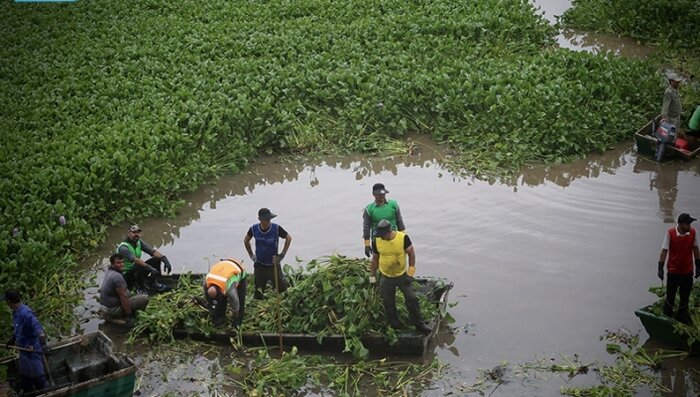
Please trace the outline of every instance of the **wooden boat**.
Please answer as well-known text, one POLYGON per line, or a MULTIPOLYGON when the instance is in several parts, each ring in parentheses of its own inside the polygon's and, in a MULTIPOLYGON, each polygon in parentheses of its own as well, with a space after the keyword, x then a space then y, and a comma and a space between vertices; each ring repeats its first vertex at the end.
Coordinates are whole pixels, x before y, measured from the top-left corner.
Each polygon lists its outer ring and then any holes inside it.
MULTIPOLYGON (((427 335, 419 334, 412 329, 400 330, 397 334, 397 342, 390 345, 384 335, 364 335, 361 340, 363 344, 371 353, 380 354, 423 355, 426 351, 429 342, 436 334, 446 312, 449 291, 454 285, 444 279, 434 278, 422 278, 418 277, 414 279, 417 284, 416 292, 426 294, 429 300, 437 309, 437 315, 427 325, 432 331, 427 335)), ((341 352, 345 349, 345 337, 341 335, 328 335, 320 338, 315 334, 305 334, 283 333, 281 337, 284 345, 291 345, 310 350, 319 350, 341 352)), ((214 341, 226 343, 230 343, 231 338, 238 338, 237 334, 233 331, 225 330, 212 334, 194 333, 181 328, 176 328, 173 333, 174 337, 187 338, 204 341, 214 341)), ((253 346, 272 346, 278 344, 280 339, 280 333, 252 333, 244 331, 240 336, 244 345, 253 346)), ((159 276, 158 281, 173 289, 177 284, 178 274, 168 276, 159 276)), ((192 274, 196 278, 203 278, 204 275, 192 274)))
MULTIPOLYGON (((647 123, 634 133, 638 153, 654 157, 656 152, 657 140, 653 135, 652 125, 658 125, 662 117, 659 115, 647 123)), ((688 150, 680 149, 674 146, 667 146, 664 152, 663 160, 677 159, 684 160, 689 160, 695 158, 700 152, 700 137, 687 135, 684 139, 688 141, 688 150)))
POLYGON ((681 334, 676 331, 674 327, 675 320, 668 317, 654 314, 651 310, 651 306, 647 306, 635 311, 635 315, 639 317, 645 329, 651 338, 662 342, 678 349, 682 349, 696 355, 700 355, 700 341, 696 342, 689 346, 687 336, 681 334))
POLYGON ((115 354, 112 350, 112 341, 100 330, 86 335, 78 336, 49 345, 50 353, 47 357, 47 364, 50 376, 46 378, 50 387, 39 391, 23 394, 19 392, 18 358, 12 357, 0 360, 0 367, 7 366, 7 381, 10 386, 10 396, 28 396, 57 397, 61 396, 82 397, 100 396, 105 397, 130 397, 134 394, 136 365, 130 358, 115 354))

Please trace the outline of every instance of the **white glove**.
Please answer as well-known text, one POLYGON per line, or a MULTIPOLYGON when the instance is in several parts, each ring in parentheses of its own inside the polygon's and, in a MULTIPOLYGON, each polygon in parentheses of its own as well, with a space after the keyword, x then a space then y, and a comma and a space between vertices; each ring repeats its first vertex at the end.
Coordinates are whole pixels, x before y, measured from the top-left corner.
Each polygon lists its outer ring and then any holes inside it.
POLYGON ((369 279, 369 283, 371 284, 375 284, 376 282, 376 277, 374 276, 370 276, 369 279))

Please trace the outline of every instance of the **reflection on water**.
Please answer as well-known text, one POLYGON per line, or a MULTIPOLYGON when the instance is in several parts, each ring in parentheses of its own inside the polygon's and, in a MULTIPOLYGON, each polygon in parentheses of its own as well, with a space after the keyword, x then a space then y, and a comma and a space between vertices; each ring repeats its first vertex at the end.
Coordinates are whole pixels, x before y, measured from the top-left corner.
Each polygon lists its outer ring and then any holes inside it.
MULTIPOLYGON (((458 177, 444 167, 447 151, 424 138, 419 138, 415 155, 389 158, 348 157, 308 163, 263 159, 242 174, 225 177, 184 198, 187 204, 176 218, 136 220, 144 229, 144 238, 170 257, 176 272, 205 272, 218 257, 231 256, 247 259, 242 241, 247 228, 256 221, 257 208, 267 206, 279 215, 276 219, 294 236, 287 259, 289 265, 335 252, 354 257, 363 257, 361 208, 372 200, 371 187, 376 181, 386 183, 390 197, 398 200, 416 250, 419 275, 445 277, 455 284, 448 301, 457 305, 448 310, 456 322, 448 333, 444 328, 431 346, 431 353, 455 370, 449 379, 478 376, 478 368, 493 368, 505 360, 514 363, 530 362, 537 357, 579 354, 588 361, 609 359, 599 338, 606 329, 625 328, 645 334, 633 312, 656 298, 646 290, 658 282, 654 268, 664 232, 680 212, 700 213, 699 162, 657 164, 638 156, 630 142, 610 151, 568 164, 524 167, 520 174, 496 182, 458 177)), ((86 265, 96 269, 98 285, 108 256, 122 237, 125 226, 111 230, 106 242, 86 265)), ((547 383, 538 387, 537 395, 555 395, 560 385, 547 383)), ((499 395, 524 395, 516 384, 499 387, 499 395)), ((95 305, 96 286, 87 292, 87 304, 95 305)), ((681 371, 700 364, 691 358, 682 363, 681 371)), ((97 327, 97 321, 91 321, 84 328, 97 327)))
MULTIPOLYGON (((555 39, 559 47, 579 51, 585 51, 593 53, 611 53, 618 56, 634 58, 644 58, 650 55, 654 52, 654 48, 650 46, 640 44, 634 39, 611 34, 601 33, 586 32, 569 29, 563 29, 555 39)), ((555 24, 560 16, 571 7, 571 0, 531 0, 535 7, 539 8, 544 18, 548 20, 551 24, 555 24)))
POLYGON ((659 204, 659 214, 665 223, 675 223, 674 208, 678 190, 678 173, 682 163, 659 163, 647 158, 640 157, 634 166, 634 173, 646 173, 649 177, 649 191, 657 190, 659 204))
POLYGON ((645 58, 652 54, 655 50, 653 47, 642 44, 631 38, 612 34, 583 32, 569 29, 565 29, 556 38, 557 42, 560 47, 578 51, 586 51, 598 54, 610 53, 617 56, 621 56, 631 58, 645 58))

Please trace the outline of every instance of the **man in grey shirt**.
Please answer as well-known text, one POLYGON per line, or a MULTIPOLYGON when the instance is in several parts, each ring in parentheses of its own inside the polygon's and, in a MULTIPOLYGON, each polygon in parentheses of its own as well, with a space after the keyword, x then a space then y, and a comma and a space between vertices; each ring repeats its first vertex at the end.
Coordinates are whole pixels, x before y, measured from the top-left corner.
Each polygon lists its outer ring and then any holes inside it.
POLYGON ((664 93, 661 114, 663 118, 675 126, 678 131, 681 127, 681 116, 682 110, 680 94, 679 94, 678 89, 680 85, 680 77, 675 73, 670 73, 668 76, 668 85, 664 93))
POLYGON ((122 274, 124 266, 124 257, 118 253, 110 256, 110 266, 107 270, 100 291, 100 297, 101 311, 105 320, 124 319, 127 327, 133 326, 133 318, 136 311, 144 309, 149 303, 149 296, 140 294, 130 298, 126 281, 122 274))

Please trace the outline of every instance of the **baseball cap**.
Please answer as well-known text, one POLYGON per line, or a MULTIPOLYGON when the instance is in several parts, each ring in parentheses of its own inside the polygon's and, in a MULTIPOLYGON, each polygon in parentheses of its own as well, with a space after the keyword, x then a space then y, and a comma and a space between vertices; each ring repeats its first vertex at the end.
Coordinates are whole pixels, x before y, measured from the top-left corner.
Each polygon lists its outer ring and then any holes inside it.
POLYGON ((130 232, 135 232, 142 231, 141 227, 139 225, 135 224, 134 224, 130 226, 128 230, 130 232))
POLYGON ((691 224, 692 222, 698 220, 685 213, 683 213, 679 215, 678 219, 678 223, 681 224, 691 224))
POLYGON ((277 216, 277 215, 271 212, 270 209, 266 208, 261 208, 258 212, 258 219, 261 220, 269 220, 277 216))
POLYGON ((372 189, 372 193, 375 194, 385 194, 390 192, 384 188, 386 187, 381 183, 377 183, 373 185, 372 189))
POLYGON ((385 219, 381 219, 377 225, 376 232, 376 236, 381 237, 385 236, 387 234, 391 231, 391 225, 389 221, 385 219))

